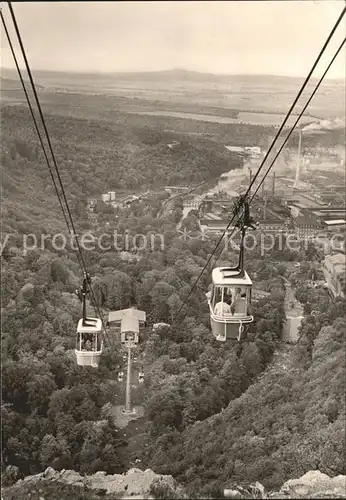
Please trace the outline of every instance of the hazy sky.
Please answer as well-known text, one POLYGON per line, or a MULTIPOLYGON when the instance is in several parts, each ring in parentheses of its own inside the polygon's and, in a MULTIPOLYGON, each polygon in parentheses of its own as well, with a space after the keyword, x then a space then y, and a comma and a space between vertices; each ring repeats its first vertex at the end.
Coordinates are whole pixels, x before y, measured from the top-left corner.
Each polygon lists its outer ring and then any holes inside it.
MULTIPOLYGON (((307 0, 291 1, 208 1, 186 2, 177 0, 162 2, 43 2, 12 3, 26 49, 30 65, 34 69, 87 71, 145 71, 181 68, 209 72, 232 74, 276 74, 294 76, 306 75, 344 6, 343 0, 311 1, 307 0)), ((345 78, 345 50, 338 58, 328 77, 345 78)), ((324 60, 323 69, 345 34, 346 25, 343 21, 324 60)), ((13 67, 12 59, 3 32, 2 35, 2 67, 13 67)), ((12 27, 6 4, 3 11, 9 26, 12 27)))

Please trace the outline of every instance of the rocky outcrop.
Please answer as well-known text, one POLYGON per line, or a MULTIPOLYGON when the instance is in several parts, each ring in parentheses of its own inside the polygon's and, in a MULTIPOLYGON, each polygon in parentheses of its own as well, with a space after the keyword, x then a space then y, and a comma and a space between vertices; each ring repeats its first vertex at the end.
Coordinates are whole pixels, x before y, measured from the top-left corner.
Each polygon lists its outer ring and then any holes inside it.
MULTIPOLYGON (((171 499, 179 493, 179 498, 184 498, 183 491, 171 476, 166 476, 154 473, 152 470, 148 469, 144 471, 134 468, 130 469, 126 474, 120 474, 108 475, 103 470, 89 476, 82 476, 78 473, 72 470, 68 470, 56 471, 49 466, 45 471, 34 476, 28 476, 15 484, 20 485, 22 490, 27 485, 34 482, 50 483, 61 483, 82 488, 84 490, 95 490, 95 492, 103 496, 109 495, 124 499, 154 499, 153 492, 166 492, 171 499)), ((2 500, 6 500, 5 492, 2 500)))
POLYGON ((272 495, 272 498, 282 498, 286 497, 295 498, 346 498, 346 476, 342 475, 336 476, 331 478, 317 470, 308 472, 298 479, 287 480, 282 487, 279 492, 280 497, 272 495))
POLYGON ((298 479, 294 479, 286 481, 278 492, 266 492, 264 488, 259 482, 246 488, 236 486, 224 490, 224 496, 231 499, 260 498, 264 499, 305 498, 346 498, 346 476, 340 475, 332 478, 324 474, 317 470, 313 470, 308 472, 298 479))
MULTIPOLYGON (((30 500, 44 500, 53 499, 66 500, 71 498, 87 500, 94 500, 98 498, 117 499, 152 499, 159 498, 182 499, 188 498, 182 487, 170 476, 157 474, 149 469, 144 471, 135 468, 131 469, 125 474, 108 475, 101 471, 89 476, 82 476, 77 472, 70 470, 56 471, 50 467, 42 473, 34 476, 28 476, 11 487, 2 489, 2 500, 13 500, 19 498, 26 498, 30 489, 30 500), (63 491, 63 486, 75 489, 63 491), (78 490, 84 493, 78 497, 78 490), (34 484, 37 490, 31 489, 34 484)), ((310 471, 298 479, 287 480, 278 492, 267 492, 259 482, 245 488, 235 485, 224 490, 224 497, 236 499, 251 499, 260 498, 264 499, 313 498, 346 498, 346 476, 340 475, 332 478, 318 471, 310 471)))

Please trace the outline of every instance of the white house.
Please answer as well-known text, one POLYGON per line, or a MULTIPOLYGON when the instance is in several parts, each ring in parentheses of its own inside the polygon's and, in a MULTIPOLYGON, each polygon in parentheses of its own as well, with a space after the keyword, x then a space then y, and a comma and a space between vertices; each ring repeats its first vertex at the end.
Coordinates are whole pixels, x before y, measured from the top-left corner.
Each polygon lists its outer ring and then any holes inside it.
POLYGON ((345 297, 345 284, 346 262, 346 258, 345 254, 340 253, 333 255, 328 255, 325 259, 323 263, 322 268, 328 287, 332 292, 334 296, 340 296, 345 297))

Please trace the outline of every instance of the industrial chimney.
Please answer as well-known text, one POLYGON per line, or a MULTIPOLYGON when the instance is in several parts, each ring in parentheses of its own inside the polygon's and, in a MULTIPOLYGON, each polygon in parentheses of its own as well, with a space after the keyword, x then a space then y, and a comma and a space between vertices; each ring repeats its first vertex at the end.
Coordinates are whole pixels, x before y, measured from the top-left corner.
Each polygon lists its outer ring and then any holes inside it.
POLYGON ((302 133, 302 130, 299 130, 299 136, 298 151, 297 162, 296 171, 296 175, 294 184, 293 188, 297 189, 299 185, 300 175, 300 170, 301 152, 302 133))
MULTIPOLYGON (((252 171, 250 167, 249 169, 249 186, 251 186, 252 178, 252 171)), ((249 189, 249 196, 251 196, 251 192, 249 189)))
POLYGON ((267 210, 267 193, 264 200, 263 214, 263 218, 264 222, 266 220, 267 210))
POLYGON ((274 201, 275 191, 275 172, 273 172, 273 176, 272 189, 272 198, 274 201))

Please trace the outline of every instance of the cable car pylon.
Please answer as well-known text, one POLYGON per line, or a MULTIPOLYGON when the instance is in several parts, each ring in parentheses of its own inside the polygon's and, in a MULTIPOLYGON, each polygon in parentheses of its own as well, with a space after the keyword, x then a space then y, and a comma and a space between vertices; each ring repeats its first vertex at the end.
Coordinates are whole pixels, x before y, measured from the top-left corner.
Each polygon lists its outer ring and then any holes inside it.
MULTIPOLYGON (((140 326, 144 326, 146 323, 146 312, 133 308, 128 308, 122 310, 114 311, 110 311, 108 315, 108 319, 107 323, 110 328, 114 326, 120 328, 120 341, 123 347, 127 349, 127 373, 125 395, 125 405, 117 406, 117 420, 126 422, 140 417, 143 413, 143 408, 138 406, 133 406, 131 397, 132 387, 132 349, 136 348, 140 341, 139 330, 140 332, 140 326)), ((143 377, 143 370, 140 372, 143 377)))
POLYGON ((126 392, 125 405, 124 414, 129 415, 133 415, 131 414, 136 413, 134 409, 132 409, 131 404, 131 351, 131 342, 128 342, 128 360, 127 373, 126 388, 126 392))

